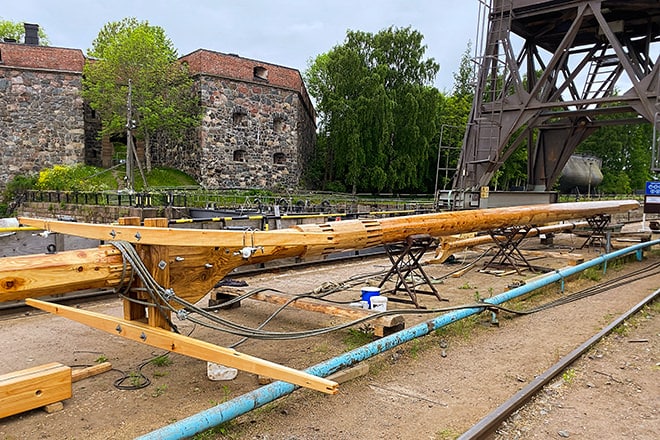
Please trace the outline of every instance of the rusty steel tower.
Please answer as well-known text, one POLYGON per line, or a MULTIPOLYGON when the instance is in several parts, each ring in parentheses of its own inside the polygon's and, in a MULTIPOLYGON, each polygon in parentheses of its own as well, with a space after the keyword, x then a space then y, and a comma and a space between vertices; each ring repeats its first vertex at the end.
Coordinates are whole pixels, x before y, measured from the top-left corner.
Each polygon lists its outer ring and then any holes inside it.
POLYGON ((526 144, 528 153, 528 172, 527 191, 549 191, 577 145, 604 124, 658 123, 660 109, 659 92, 660 1, 656 0, 479 0, 482 19, 481 29, 475 49, 476 84, 474 101, 453 183, 453 203, 460 209, 459 195, 487 186, 494 174, 516 149, 526 144))

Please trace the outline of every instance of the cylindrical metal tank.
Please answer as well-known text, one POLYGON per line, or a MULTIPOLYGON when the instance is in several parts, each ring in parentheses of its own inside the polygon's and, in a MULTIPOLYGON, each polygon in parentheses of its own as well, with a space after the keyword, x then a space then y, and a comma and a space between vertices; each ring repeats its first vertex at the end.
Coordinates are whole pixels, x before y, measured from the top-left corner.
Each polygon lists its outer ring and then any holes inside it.
POLYGON ((602 162, 600 158, 589 155, 572 155, 569 159, 563 170, 559 180, 559 185, 561 193, 572 193, 587 194, 591 191, 593 193, 595 188, 603 181, 603 175, 601 170, 602 162))

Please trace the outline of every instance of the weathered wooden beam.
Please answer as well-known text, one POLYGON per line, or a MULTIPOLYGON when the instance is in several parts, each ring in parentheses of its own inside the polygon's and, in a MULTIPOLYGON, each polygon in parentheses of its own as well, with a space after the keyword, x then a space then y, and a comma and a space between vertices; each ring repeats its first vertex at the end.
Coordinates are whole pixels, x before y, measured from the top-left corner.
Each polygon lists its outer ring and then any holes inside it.
POLYGON ((31 306, 81 323, 103 331, 158 348, 203 360, 220 364, 259 375, 267 376, 276 379, 329 394, 334 394, 338 392, 338 387, 337 383, 291 368, 252 356, 241 353, 235 350, 219 346, 135 321, 130 321, 115 317, 28 298, 25 302, 31 306))
MULTIPOLYGON (((293 308, 346 318, 353 320, 360 319, 371 315, 375 312, 360 308, 327 303, 311 298, 299 298, 294 301, 290 301, 295 297, 291 295, 273 292, 259 292, 250 296, 250 299, 256 300, 278 305, 288 304, 293 308)), ((383 336, 388 333, 388 329, 395 329, 399 330, 405 328, 405 321, 402 315, 390 315, 377 318, 371 321, 376 328, 376 336, 383 336)))

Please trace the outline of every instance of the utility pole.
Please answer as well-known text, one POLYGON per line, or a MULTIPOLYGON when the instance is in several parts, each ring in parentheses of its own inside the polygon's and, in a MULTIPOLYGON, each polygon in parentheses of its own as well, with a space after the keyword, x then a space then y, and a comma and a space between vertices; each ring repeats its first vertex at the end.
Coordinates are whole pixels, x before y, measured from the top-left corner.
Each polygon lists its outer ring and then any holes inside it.
POLYGON ((130 193, 134 193, 133 164, 133 138, 132 131, 134 127, 134 122, 132 119, 132 86, 130 78, 128 84, 127 111, 127 125, 126 123, 127 133, 126 158, 126 179, 127 189, 130 193))

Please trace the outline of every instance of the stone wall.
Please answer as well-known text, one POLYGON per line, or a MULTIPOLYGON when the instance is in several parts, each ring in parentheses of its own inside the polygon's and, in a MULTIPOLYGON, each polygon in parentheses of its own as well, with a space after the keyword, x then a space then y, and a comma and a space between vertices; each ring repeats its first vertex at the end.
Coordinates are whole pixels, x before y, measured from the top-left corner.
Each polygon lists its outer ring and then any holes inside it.
POLYGON ((0 65, 0 115, 0 144, 2 151, 0 158, 0 186, 4 186, 13 176, 21 174, 33 174, 43 168, 58 164, 72 164, 84 161, 84 140, 83 102, 80 96, 81 74, 66 72, 52 72, 36 70, 4 68, 0 65))
MULTIPOLYGON (((315 114, 300 74, 297 70, 217 52, 198 50, 182 58, 196 78, 196 88, 205 114, 201 124, 183 139, 173 140, 157 135, 154 142, 153 165, 177 168, 193 176, 204 186, 210 188, 255 188, 278 189, 299 186, 302 171, 311 157, 315 142, 315 114)), ((111 156, 111 143, 101 142, 98 136, 101 127, 98 115, 85 104, 80 95, 84 57, 80 50, 35 46, 12 43, 0 43, 0 102, 7 105, 0 105, 0 189, 15 175, 31 174, 53 165, 82 163, 109 167, 111 156)))
POLYGON ((184 141, 175 142, 167 139, 158 139, 154 163, 176 167, 195 177, 206 188, 262 188, 273 189, 292 188, 300 186, 302 171, 311 158, 316 138, 315 114, 298 71, 236 56, 201 50, 182 58, 195 75, 195 83, 203 110, 202 124, 184 141))

